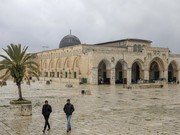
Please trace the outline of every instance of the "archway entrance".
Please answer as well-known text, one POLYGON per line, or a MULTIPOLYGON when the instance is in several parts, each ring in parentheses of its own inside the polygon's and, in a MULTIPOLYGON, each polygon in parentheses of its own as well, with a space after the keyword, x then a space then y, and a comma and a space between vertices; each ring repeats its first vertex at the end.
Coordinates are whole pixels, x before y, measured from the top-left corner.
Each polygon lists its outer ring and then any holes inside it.
POLYGON ((108 65, 109 65, 107 61, 104 60, 100 62, 98 68, 98 84, 110 84, 110 70, 108 70, 108 65))
POLYGON ((157 62, 153 61, 150 66, 150 81, 157 80, 161 79, 160 78, 160 72, 159 67, 157 62))
POLYGON ((176 82, 178 78, 178 72, 177 68, 178 70, 177 65, 174 61, 170 63, 168 67, 168 82, 176 82))
POLYGON ((115 79, 116 82, 114 83, 119 84, 123 84, 123 66, 119 61, 116 65, 115 72, 116 73, 115 75, 116 81, 115 79))
POLYGON ((132 79, 131 77, 132 81, 130 82, 134 83, 137 83, 139 79, 140 81, 141 77, 140 71, 141 69, 138 63, 136 61, 134 64, 133 62, 132 69, 132 79))
POLYGON ((149 69, 149 80, 150 82, 154 82, 156 80, 163 79, 164 77, 164 73, 163 73, 165 69, 164 70, 164 65, 162 60, 159 58, 157 57, 153 59, 150 64, 149 69))
POLYGON ((115 84, 127 84, 127 78, 128 80, 127 75, 127 67, 128 69, 127 63, 123 60, 121 60, 117 62, 115 68, 115 84))

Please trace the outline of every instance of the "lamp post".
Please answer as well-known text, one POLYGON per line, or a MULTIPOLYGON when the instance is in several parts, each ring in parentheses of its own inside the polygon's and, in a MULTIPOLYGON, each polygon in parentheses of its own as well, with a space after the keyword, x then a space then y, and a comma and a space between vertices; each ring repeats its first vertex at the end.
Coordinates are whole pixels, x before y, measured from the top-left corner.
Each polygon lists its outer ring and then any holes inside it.
POLYGON ((47 46, 42 46, 44 52, 48 47, 49 46, 47 46))

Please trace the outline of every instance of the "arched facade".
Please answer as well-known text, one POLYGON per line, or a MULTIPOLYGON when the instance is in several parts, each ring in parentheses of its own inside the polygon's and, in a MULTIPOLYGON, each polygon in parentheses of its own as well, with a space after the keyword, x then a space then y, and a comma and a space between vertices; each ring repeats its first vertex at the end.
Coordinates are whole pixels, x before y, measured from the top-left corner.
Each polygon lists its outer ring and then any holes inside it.
POLYGON ((154 82, 158 80, 164 79, 170 82, 175 82, 179 81, 180 75, 179 69, 180 61, 180 55, 175 55, 169 54, 169 50, 166 48, 161 48, 151 47, 150 41, 133 39, 126 39, 122 40, 100 44, 92 45, 82 45, 70 46, 48 51, 37 53, 37 60, 40 66, 41 72, 41 76, 46 78, 55 79, 61 82, 67 82, 69 81, 78 83, 99 84, 112 84, 110 85, 119 84, 123 84, 127 85, 135 83, 154 82))
POLYGON ((72 66, 71 59, 68 57, 67 57, 64 62, 63 67, 63 76, 61 77, 66 78, 71 78, 72 72, 71 68, 72 70, 72 66))
POLYGON ((48 72, 49 68, 48 70, 48 64, 46 60, 44 60, 42 64, 42 66, 41 70, 42 68, 41 72, 42 76, 47 77, 48 76, 48 72))
POLYGON ((76 78, 75 79, 79 77, 81 74, 80 67, 79 63, 80 64, 79 58, 77 57, 75 58, 74 59, 73 66, 72 67, 72 71, 73 75, 72 78, 76 78))
POLYGON ((111 65, 109 61, 106 59, 102 60, 101 61, 98 65, 98 84, 110 84, 110 78, 111 74, 110 69, 111 65))
POLYGON ((126 84, 127 82, 127 68, 128 68, 127 64, 124 60, 120 60, 118 61, 117 62, 115 68, 115 83, 118 84, 126 84))
POLYGON ((57 59, 55 71, 56 71, 56 75, 57 77, 61 77, 62 79, 62 60, 61 59, 57 59))
POLYGON ((178 79, 178 67, 176 62, 174 61, 170 62, 170 63, 168 67, 168 82, 176 82, 178 79))
POLYGON ((137 83, 139 80, 143 80, 144 78, 143 73, 144 75, 143 70, 143 63, 140 59, 136 59, 133 63, 131 69, 132 69, 131 74, 131 80, 132 78, 131 82, 133 83, 137 83))
POLYGON ((149 78, 150 82, 153 82, 154 80, 158 80, 164 78, 165 78, 165 77, 163 73, 164 73, 165 69, 162 59, 161 59, 157 57, 155 58, 150 62, 149 67, 149 78))

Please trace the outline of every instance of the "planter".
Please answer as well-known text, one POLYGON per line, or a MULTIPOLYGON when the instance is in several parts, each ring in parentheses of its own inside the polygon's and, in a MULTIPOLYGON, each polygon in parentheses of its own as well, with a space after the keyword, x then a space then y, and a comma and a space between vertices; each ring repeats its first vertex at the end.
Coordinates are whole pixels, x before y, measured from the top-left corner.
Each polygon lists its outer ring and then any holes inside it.
POLYGON ((11 108, 12 109, 14 110, 14 115, 24 116, 28 116, 32 115, 32 105, 31 101, 25 100, 20 101, 18 100, 12 100, 11 102, 10 100, 11 108))

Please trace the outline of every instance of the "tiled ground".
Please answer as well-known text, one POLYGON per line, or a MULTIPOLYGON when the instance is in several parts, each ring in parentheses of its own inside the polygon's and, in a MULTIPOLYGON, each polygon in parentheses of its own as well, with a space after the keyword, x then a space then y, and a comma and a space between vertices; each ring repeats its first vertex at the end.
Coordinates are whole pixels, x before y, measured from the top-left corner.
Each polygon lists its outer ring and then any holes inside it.
POLYGON ((44 121, 41 110, 44 100, 48 100, 52 107, 53 111, 50 117, 51 128, 52 128, 50 132, 45 133, 49 135, 66 135, 66 120, 65 115, 62 110, 67 98, 70 98, 75 107, 75 111, 72 117, 72 131, 68 135, 180 135, 180 85, 170 85, 169 87, 162 89, 141 89, 137 90, 123 89, 122 86, 111 86, 107 85, 95 86, 85 85, 75 86, 72 88, 66 88, 64 84, 60 84, 52 83, 51 85, 47 85, 43 82, 37 82, 33 83, 29 86, 25 84, 22 85, 23 92, 23 96, 27 99, 31 100, 33 104, 33 116, 16 116, 11 106, 9 106, 9 101, 18 97, 16 85, 15 85, 8 81, 8 86, 0 88, 0 135, 43 135, 42 130, 44 125, 44 121), (92 95, 81 95, 81 90, 90 90, 92 95))

